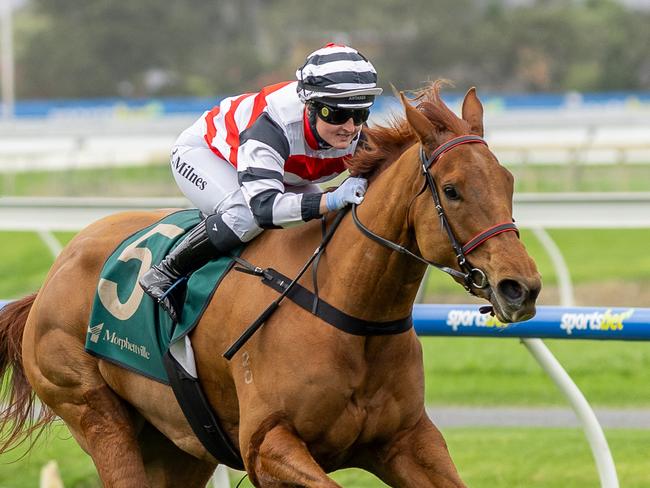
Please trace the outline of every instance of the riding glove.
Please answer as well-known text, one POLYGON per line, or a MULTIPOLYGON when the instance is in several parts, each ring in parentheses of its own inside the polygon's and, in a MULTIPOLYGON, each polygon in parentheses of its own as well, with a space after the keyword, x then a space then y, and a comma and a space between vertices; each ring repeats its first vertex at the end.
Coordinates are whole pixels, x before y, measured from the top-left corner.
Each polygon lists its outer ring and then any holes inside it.
POLYGON ((349 177, 335 190, 326 194, 326 204, 328 211, 338 210, 351 203, 360 204, 363 200, 367 187, 367 179, 360 177, 349 177))

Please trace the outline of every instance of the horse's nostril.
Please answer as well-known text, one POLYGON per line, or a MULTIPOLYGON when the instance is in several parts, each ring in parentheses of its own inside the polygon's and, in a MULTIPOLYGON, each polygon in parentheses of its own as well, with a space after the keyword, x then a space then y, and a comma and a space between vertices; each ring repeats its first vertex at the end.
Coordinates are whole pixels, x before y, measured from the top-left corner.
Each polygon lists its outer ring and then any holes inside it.
POLYGON ((501 281, 498 286, 499 293, 510 302, 520 302, 524 299, 526 294, 526 290, 521 284, 514 280, 507 279, 501 281))
POLYGON ((530 288, 529 291, 529 298, 534 301, 537 299, 541 290, 541 286, 535 286, 537 287, 530 288))

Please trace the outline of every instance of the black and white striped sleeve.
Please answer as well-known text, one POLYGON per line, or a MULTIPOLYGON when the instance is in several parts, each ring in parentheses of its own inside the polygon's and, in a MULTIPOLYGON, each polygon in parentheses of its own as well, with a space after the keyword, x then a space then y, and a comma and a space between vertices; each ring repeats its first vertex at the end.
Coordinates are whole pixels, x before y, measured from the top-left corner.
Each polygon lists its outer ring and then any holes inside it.
POLYGON ((237 167, 239 183, 246 201, 258 225, 262 228, 288 227, 320 216, 319 207, 322 193, 298 194, 286 192, 283 181, 284 164, 290 154, 290 146, 284 131, 267 113, 263 113, 252 126, 241 133, 237 167))

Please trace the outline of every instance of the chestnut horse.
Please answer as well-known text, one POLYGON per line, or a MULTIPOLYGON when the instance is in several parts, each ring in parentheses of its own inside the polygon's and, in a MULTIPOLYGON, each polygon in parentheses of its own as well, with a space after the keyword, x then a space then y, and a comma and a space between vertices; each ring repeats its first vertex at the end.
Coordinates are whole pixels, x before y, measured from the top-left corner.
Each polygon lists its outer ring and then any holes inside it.
MULTIPOLYGON (((191 336, 200 382, 222 424, 241 454, 253 485, 268 487, 339 487, 326 473, 345 467, 358 467, 374 473, 388 485, 398 487, 464 487, 441 435, 425 413, 422 347, 413 329, 394 335, 359 336, 343 332, 287 300, 229 363, 221 354, 278 294, 255 277, 231 271, 221 284, 191 336)), ((11 368, 9 407, 0 420, 7 436, 5 448, 58 414, 81 447, 91 456, 105 487, 204 487, 219 461, 206 452, 186 421, 171 388, 84 352, 90 311, 102 264, 123 239, 166 215, 168 211, 128 212, 104 218, 81 231, 60 254, 39 292, 6 306, 0 314, 0 374, 11 368), (34 393, 44 404, 37 423, 32 425, 34 393)), ((367 129, 367 142, 350 163, 351 172, 370 174, 370 184, 364 201, 357 209, 358 218, 369 230, 421 257, 460 270, 457 259, 433 200, 422 163, 443 143, 467 134, 474 143, 483 135, 483 108, 473 88, 465 96, 460 119, 440 99, 438 82, 422 92, 415 107, 401 97, 407 116, 386 126, 367 129)), ((362 234, 348 213, 331 240, 317 270, 320 296, 345 314, 371 321, 395 321, 409 316, 426 267, 424 262, 376 243, 362 234)), ((502 222, 512 223, 513 178, 483 143, 467 144, 450 146, 427 170, 437 191, 451 230, 461 244, 502 222)), ((510 322, 532 318, 541 284, 537 268, 514 231, 495 234, 472 252, 470 262, 488 278, 484 287, 470 286, 472 292, 490 302, 499 320, 510 322)), ((314 223, 289 229, 268 231, 248 246, 242 257, 259 266, 274 267, 287 276, 294 276, 321 240, 321 225, 314 223)), ((311 280, 300 281, 307 288, 311 280)))

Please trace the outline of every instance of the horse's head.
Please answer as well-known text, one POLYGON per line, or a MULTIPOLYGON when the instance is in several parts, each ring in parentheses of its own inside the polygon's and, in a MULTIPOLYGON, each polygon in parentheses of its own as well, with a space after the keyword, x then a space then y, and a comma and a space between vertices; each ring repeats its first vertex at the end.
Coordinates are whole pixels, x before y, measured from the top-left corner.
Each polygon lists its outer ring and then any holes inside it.
POLYGON ((437 83, 419 97, 419 104, 415 108, 401 95, 408 123, 420 142, 419 164, 427 170, 425 187, 413 202, 409 216, 419 251, 423 257, 463 271, 467 277, 454 276, 456 280, 463 283, 474 294, 490 301, 498 318, 506 323, 530 319, 535 313, 535 302, 541 288, 541 280, 535 264, 520 241, 512 220, 513 175, 500 164, 483 140, 483 108, 473 88, 468 91, 462 104, 462 119, 458 118, 439 98, 437 83), (454 239, 458 244, 454 250, 454 239))

